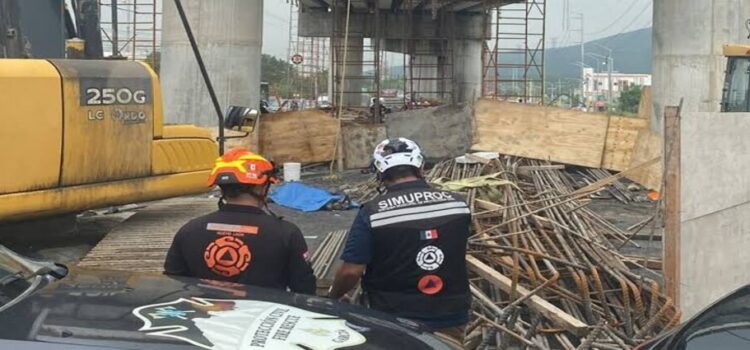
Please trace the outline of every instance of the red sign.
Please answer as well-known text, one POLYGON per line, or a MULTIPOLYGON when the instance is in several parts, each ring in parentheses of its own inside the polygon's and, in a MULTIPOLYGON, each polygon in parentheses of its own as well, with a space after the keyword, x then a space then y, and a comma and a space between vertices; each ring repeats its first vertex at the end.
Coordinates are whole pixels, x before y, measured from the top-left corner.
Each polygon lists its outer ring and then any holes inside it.
POLYGON ((301 64, 304 60, 303 56, 299 54, 294 54, 291 59, 294 64, 301 64))

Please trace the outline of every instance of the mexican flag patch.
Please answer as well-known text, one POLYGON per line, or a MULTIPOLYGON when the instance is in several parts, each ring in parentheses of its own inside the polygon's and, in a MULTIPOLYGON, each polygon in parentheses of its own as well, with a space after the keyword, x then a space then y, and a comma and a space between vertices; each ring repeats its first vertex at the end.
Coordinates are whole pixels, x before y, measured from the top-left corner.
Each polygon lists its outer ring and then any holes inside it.
POLYGON ((435 228, 430 230, 420 231, 420 239, 423 240, 433 240, 438 238, 438 232, 435 228))

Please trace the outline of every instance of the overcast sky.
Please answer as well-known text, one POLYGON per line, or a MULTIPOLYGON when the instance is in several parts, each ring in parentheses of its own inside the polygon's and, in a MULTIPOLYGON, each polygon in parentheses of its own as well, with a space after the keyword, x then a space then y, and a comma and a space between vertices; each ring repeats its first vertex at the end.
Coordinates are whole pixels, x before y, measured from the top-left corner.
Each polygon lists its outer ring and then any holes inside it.
MULTIPOLYGON (((547 46, 565 46, 577 44, 580 39, 580 34, 565 30, 566 3, 569 3, 569 12, 573 15, 582 12, 584 16, 585 40, 592 40, 634 30, 650 27, 652 16, 652 0, 547 0, 547 46)), ((263 43, 263 52, 279 57, 285 57, 287 53, 289 32, 289 4, 283 0, 267 0, 265 3, 263 43)), ((570 30, 577 31, 580 25, 579 20, 573 20, 568 23, 570 30)))

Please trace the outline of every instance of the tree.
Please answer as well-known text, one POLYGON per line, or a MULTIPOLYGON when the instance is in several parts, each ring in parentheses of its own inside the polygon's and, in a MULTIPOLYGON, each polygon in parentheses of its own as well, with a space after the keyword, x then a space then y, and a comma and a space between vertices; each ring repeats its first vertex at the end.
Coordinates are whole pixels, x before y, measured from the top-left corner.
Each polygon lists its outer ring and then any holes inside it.
POLYGON ((328 78, 328 74, 325 70, 313 75, 306 75, 304 76, 299 73, 299 66, 290 63, 286 61, 267 54, 263 54, 261 64, 261 80, 268 83, 272 87, 272 91, 281 96, 288 97, 295 95, 305 98, 316 98, 315 93, 315 84, 317 79, 318 93, 326 90, 328 78))
POLYGON ((621 112, 634 113, 638 113, 638 109, 640 104, 641 92, 641 86, 633 86, 622 92, 619 101, 619 108, 621 112))

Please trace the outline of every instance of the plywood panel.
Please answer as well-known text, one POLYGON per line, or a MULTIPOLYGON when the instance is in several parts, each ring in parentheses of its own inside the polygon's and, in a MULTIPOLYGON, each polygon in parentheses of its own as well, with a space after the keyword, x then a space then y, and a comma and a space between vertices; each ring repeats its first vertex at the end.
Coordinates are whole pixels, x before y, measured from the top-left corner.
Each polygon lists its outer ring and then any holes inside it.
MULTIPOLYGON (((663 139, 661 135, 653 133, 648 128, 644 128, 639 134, 636 142, 631 161, 631 166, 636 166, 653 159, 662 156, 663 143, 663 139)), ((628 178, 650 189, 661 190, 662 178, 663 160, 656 164, 649 166, 630 175, 626 176, 628 178)))
POLYGON ((347 169, 364 168, 369 166, 372 156, 372 152, 377 144, 386 138, 386 130, 385 125, 366 124, 350 122, 342 125, 342 134, 344 142, 344 164, 347 169))
POLYGON ((643 86, 642 89, 639 108, 638 113, 638 118, 647 120, 651 120, 652 110, 652 88, 649 86, 643 86))
POLYGON ((333 160, 336 136, 338 131, 339 125, 337 120, 333 118, 326 112, 315 110, 308 111, 277 113, 263 116, 258 132, 261 153, 279 163, 286 162, 298 162, 305 163, 329 161, 333 160))
POLYGON ((600 167, 604 154, 605 139, 607 135, 608 119, 606 115, 581 112, 563 109, 485 100, 481 100, 475 105, 476 137, 473 149, 491 151, 537 159, 547 159, 558 162, 591 167, 600 167))
POLYGON ((648 127, 648 120, 644 119, 624 117, 611 116, 608 127, 603 159, 601 167, 612 170, 621 171, 628 169, 631 165, 633 151, 640 131, 648 127))

